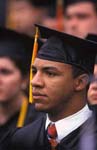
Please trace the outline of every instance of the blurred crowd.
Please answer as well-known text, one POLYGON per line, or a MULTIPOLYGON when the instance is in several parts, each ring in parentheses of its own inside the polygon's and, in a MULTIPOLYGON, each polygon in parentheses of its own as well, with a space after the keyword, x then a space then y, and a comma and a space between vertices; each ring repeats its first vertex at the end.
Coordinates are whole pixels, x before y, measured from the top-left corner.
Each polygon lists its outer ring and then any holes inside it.
MULTIPOLYGON (((35 24, 40 24, 40 25, 60 31, 64 33, 70 34, 77 37, 97 42, 97 0, 40 0, 0 0, 0 27, 6 28, 11 31, 16 32, 11 34, 7 31, 4 37, 4 41, 7 47, 9 47, 9 40, 11 44, 12 39, 14 39, 14 35, 19 38, 22 34, 23 39, 25 35, 29 40, 31 45, 30 49, 31 53, 33 48, 34 42, 35 28, 35 24)), ((31 107, 28 103, 29 95, 29 69, 22 73, 22 69, 26 68, 21 68, 23 61, 19 59, 21 65, 18 67, 16 59, 9 56, 10 51, 8 49, 3 55, 4 58, 2 58, 0 53, 0 84, 4 82, 8 89, 4 91, 6 93, 7 90, 7 96, 2 96, 2 89, 0 95, 0 128, 1 134, 0 138, 1 144, 4 139, 10 126, 10 128, 14 127, 19 124, 16 123, 19 122, 20 126, 28 124, 35 120, 42 115, 46 115, 43 113, 37 113, 34 107, 33 103, 31 107), (21 111, 23 102, 25 103, 24 97, 26 97, 27 105, 27 110, 21 111), (19 119, 21 115, 24 115, 23 119, 27 118, 26 119, 25 123, 20 123, 18 119, 19 119), (9 77, 10 72, 15 72, 15 70, 19 73, 13 76, 14 80, 9 77), (10 92, 11 90, 14 94, 14 95, 10 92), (2 80, 1 77, 5 77, 2 80), (16 99, 12 98, 16 96, 16 99), (8 64, 8 68, 6 64, 8 64), (28 115, 26 116, 26 112, 28 115)), ((93 76, 91 76, 89 85, 88 85, 86 97, 89 108, 97 114, 97 58, 96 56, 94 68, 94 72, 93 76)), ((14 51, 13 55, 16 57, 17 54, 14 51)), ((15 39, 17 43, 17 38, 15 38, 15 39)), ((39 45, 42 45, 41 41, 39 45)), ((23 40, 22 42, 27 43, 23 40)), ((2 36, 5 32, 1 34, 2 36)), ((4 46, 2 50, 3 52, 4 46)), ((30 52, 30 56, 32 55, 30 52)), ((29 60, 31 61, 31 57, 29 60)), ((3 148, 0 149, 3 150, 3 148)), ((29 67, 30 69, 30 64, 29 67)))
POLYGON ((34 24, 37 23, 61 30, 64 30, 64 4, 63 0, 57 0, 59 1, 53 0, 55 1, 48 0, 44 1, 38 0, 9 0, 7 3, 6 23, 7 26, 20 32, 23 32, 31 35, 32 34, 33 36, 34 28, 34 24))

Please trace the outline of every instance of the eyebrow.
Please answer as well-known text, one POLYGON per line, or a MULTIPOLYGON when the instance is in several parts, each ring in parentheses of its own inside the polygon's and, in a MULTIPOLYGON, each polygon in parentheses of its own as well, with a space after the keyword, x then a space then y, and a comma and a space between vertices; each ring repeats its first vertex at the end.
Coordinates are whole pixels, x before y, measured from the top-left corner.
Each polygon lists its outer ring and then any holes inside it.
MULTIPOLYGON (((44 71, 49 70, 55 71, 59 71, 59 69, 53 66, 46 66, 42 67, 43 72, 44 71)), ((32 69, 37 69, 37 67, 33 65, 32 64, 32 69)))

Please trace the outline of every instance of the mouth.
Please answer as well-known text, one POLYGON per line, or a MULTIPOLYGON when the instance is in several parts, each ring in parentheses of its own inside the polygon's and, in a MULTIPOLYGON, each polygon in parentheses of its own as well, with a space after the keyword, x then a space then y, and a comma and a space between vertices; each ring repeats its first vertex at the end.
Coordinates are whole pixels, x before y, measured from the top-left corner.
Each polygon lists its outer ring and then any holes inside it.
POLYGON ((33 93, 33 99, 36 100, 40 100, 46 98, 44 97, 48 97, 44 94, 36 93, 33 93))

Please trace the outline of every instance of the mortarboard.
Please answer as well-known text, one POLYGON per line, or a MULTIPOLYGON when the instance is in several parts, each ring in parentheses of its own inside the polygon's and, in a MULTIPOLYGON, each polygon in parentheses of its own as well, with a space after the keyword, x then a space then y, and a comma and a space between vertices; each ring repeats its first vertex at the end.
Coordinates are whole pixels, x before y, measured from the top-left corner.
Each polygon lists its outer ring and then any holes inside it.
MULTIPOLYGON (((31 62, 32 51, 33 49, 34 38, 32 37, 30 37, 24 34, 19 33, 15 31, 5 28, 0 27, 0 57, 3 56, 5 56, 13 58, 13 60, 15 59, 19 59, 22 65, 23 65, 25 70, 29 71, 30 66, 31 62)), ((41 45, 41 43, 39 40, 39 45, 41 45)))
POLYGON ((73 65, 80 68, 84 70, 88 73, 93 73, 93 69, 94 65, 95 55, 97 51, 97 43, 95 42, 84 39, 79 38, 75 36, 70 35, 65 33, 54 30, 40 25, 36 25, 39 29, 41 37, 47 39, 47 40, 43 45, 38 52, 37 56, 38 58, 47 60, 59 62, 73 65))
MULTIPOLYGON (((97 34, 88 34, 86 38, 86 39, 97 42, 97 34)), ((95 64, 97 64, 97 54, 96 52, 95 64)))
POLYGON ((86 39, 97 42, 97 34, 95 34, 89 33, 86 37, 86 39))
POLYGON ((65 3, 65 7, 69 6, 69 5, 81 2, 91 2, 95 4, 96 2, 97 4, 97 0, 66 0, 65 3))
POLYGON ((47 6, 51 5, 52 0, 48 0, 44 1, 40 0, 24 0, 30 2, 33 6, 40 7, 49 7, 47 6))

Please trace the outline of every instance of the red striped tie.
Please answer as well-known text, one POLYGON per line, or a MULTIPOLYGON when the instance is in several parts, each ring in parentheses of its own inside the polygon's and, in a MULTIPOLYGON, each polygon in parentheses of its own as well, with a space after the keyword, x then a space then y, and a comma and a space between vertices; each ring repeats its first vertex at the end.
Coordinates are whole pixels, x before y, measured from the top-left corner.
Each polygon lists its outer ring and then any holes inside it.
POLYGON ((50 123, 47 129, 47 131, 48 139, 51 145, 52 149, 52 150, 56 150, 55 149, 58 143, 56 140, 57 136, 57 132, 56 129, 55 124, 52 124, 50 123))

